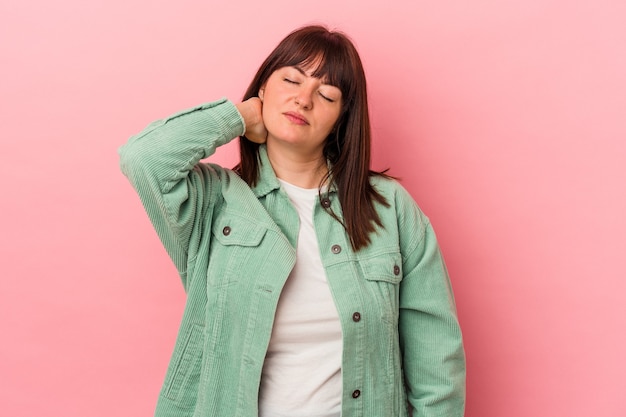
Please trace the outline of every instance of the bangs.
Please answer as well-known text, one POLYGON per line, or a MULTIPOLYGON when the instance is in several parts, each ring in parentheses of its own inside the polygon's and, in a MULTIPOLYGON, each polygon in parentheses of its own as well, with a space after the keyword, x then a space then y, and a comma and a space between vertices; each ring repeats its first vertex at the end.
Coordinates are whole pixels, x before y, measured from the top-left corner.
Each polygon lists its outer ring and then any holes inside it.
POLYGON ((296 66, 311 71, 312 76, 323 80, 323 82, 339 88, 346 99, 353 96, 356 89, 355 82, 355 69, 350 59, 352 55, 343 38, 334 33, 314 32, 300 35, 291 40, 288 36, 277 49, 274 62, 269 65, 275 69, 288 66, 296 66))

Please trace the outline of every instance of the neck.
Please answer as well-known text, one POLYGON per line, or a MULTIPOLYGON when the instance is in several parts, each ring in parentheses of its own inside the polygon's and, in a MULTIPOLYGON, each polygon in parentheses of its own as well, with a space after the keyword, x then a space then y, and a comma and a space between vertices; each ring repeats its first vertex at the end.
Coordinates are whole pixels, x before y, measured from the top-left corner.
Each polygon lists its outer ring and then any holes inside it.
POLYGON ((298 152, 291 152, 282 148, 279 150, 268 144, 267 149, 268 158, 277 177, 293 185, 306 189, 317 188, 328 171, 326 160, 322 153, 304 155, 298 152))

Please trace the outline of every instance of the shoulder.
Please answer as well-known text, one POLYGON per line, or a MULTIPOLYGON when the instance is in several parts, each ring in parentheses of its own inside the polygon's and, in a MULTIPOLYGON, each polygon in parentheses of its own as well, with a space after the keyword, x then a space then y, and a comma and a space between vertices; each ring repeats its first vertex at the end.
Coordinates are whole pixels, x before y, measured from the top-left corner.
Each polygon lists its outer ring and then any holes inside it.
POLYGON ((415 200, 402 184, 396 179, 380 175, 374 175, 370 177, 370 182, 377 192, 381 194, 387 201, 390 206, 403 210, 407 209, 417 211, 423 214, 415 200))
POLYGON ((426 215, 421 209, 406 188, 393 178, 377 175, 373 175, 370 180, 372 185, 385 199, 388 204, 387 208, 381 204, 377 204, 377 210, 386 229, 393 223, 404 246, 413 246, 423 239, 423 237, 429 227, 430 221, 426 215))
POLYGON ((207 162, 199 164, 196 168, 200 169, 205 175, 209 175, 217 183, 219 183, 222 193, 229 192, 235 192, 251 189, 246 182, 233 170, 214 163, 205 163, 207 162))
POLYGON ((209 172, 217 187, 221 199, 228 205, 230 209, 244 213, 248 213, 252 210, 258 209, 258 199, 254 191, 234 170, 211 163, 207 163, 202 165, 205 171, 209 172))

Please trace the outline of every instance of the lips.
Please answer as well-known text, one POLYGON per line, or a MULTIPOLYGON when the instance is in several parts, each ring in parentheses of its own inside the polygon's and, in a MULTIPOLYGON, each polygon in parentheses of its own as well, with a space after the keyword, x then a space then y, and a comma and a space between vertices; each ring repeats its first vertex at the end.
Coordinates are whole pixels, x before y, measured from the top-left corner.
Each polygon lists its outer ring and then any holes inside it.
POLYGON ((299 125, 308 125, 309 123, 307 119, 302 115, 296 112, 293 112, 289 111, 289 112, 282 113, 286 116, 285 117, 293 123, 299 125))

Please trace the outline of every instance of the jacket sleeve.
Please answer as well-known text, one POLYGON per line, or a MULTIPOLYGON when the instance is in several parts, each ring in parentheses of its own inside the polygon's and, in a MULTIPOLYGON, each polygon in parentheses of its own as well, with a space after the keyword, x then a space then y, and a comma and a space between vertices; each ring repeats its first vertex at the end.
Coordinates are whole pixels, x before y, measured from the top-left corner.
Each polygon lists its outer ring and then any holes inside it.
POLYGON ((448 275, 433 229, 428 219, 420 210, 406 191, 402 190, 398 204, 404 208, 399 217, 403 255, 403 279, 400 287, 399 330, 407 395, 415 417, 460 417, 464 416, 465 398, 465 357, 453 294, 448 275))
POLYGON ((213 154, 217 148, 245 132, 244 121, 232 102, 223 99, 177 113, 165 119, 154 122, 141 132, 133 137, 119 149, 121 170, 127 177, 136 191, 158 235, 180 274, 184 287, 188 289, 187 275, 188 255, 199 243, 203 222, 210 221, 213 207, 220 194, 219 177, 210 165, 200 163, 200 160, 213 154))

